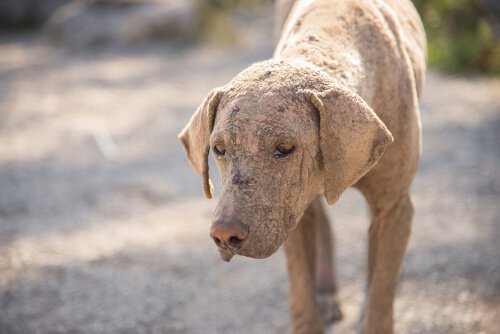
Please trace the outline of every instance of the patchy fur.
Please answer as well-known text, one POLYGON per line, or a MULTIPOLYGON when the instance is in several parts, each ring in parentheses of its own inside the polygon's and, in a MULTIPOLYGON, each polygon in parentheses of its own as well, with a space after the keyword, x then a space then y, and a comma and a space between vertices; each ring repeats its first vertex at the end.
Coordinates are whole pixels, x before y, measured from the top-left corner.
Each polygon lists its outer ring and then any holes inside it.
POLYGON ((413 209, 409 190, 420 156, 420 124, 417 100, 423 82, 425 66, 425 36, 417 14, 409 1, 355 0, 344 1, 305 0, 294 3, 290 1, 278 1, 278 27, 283 26, 283 31, 273 58, 249 67, 224 86, 214 89, 201 104, 189 123, 179 136, 191 164, 202 178, 204 191, 207 197, 213 196, 208 173, 208 153, 213 150, 223 183, 222 193, 216 208, 211 233, 223 259, 228 261, 236 254, 257 258, 269 257, 284 243, 288 261, 293 333, 321 333, 324 322, 341 319, 341 313, 335 298, 336 289, 331 256, 331 240, 314 231, 330 233, 329 224, 317 196, 324 194, 329 204, 334 204, 345 189, 353 185, 364 194, 370 206, 372 219, 369 235, 368 292, 362 327, 362 333, 391 333, 393 326, 392 311, 396 282, 409 235, 413 209))

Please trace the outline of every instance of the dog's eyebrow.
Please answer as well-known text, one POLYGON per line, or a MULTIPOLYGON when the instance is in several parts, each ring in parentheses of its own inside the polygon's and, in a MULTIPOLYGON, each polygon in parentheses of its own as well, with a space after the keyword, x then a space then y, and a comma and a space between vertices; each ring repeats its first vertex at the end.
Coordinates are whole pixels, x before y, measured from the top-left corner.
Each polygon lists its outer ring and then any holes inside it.
POLYGON ((223 128, 225 129, 220 129, 213 132, 210 138, 210 143, 217 141, 226 137, 228 132, 227 129, 223 128))

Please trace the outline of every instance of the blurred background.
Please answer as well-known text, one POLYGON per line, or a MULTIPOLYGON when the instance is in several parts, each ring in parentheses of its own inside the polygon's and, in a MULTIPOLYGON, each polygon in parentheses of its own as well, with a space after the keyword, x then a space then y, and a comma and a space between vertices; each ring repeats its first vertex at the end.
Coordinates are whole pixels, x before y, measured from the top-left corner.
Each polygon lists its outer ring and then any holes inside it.
MULTIPOLYGON (((221 262, 208 234, 214 202, 203 199, 200 181, 185 159, 176 137, 205 95, 215 86, 223 85, 249 64, 271 57, 274 45, 272 0, 0 0, 0 333, 281 333, 289 331, 285 262, 281 251, 267 260, 235 258, 229 263, 221 262)), ((414 0, 427 29, 429 70, 421 104, 424 153, 413 189, 416 205, 413 233, 401 277, 396 307, 397 333, 497 333, 500 302, 500 4, 498 0, 414 0)), ((364 294, 367 228, 369 224, 365 202, 358 192, 348 189, 338 204, 329 208, 334 224, 340 290, 339 297, 345 318, 331 333, 354 333, 364 294)), ((214 167, 212 177, 219 180, 214 167)))

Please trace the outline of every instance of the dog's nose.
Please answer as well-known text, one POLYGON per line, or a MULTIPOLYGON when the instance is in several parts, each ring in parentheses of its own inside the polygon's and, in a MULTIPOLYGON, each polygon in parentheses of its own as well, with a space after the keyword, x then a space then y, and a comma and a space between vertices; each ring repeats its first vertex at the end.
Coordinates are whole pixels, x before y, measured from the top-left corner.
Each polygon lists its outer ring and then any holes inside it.
POLYGON ((221 246, 223 242, 224 243, 234 248, 238 248, 242 246, 243 242, 247 239, 248 235, 248 226, 244 224, 238 220, 224 221, 226 220, 216 220, 212 225, 210 233, 210 236, 214 241, 217 246, 221 246))

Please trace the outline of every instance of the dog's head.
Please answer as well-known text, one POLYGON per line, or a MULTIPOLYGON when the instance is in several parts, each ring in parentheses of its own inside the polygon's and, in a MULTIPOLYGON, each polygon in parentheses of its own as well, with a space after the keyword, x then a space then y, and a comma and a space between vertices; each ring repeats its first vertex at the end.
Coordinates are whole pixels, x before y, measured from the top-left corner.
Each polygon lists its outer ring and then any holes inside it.
POLYGON ((223 186, 222 193, 216 209, 210 235, 217 245, 222 259, 229 261, 234 254, 258 258, 268 257, 276 251, 296 225, 313 197, 323 191, 328 202, 332 205, 344 190, 361 178, 379 159, 386 147, 393 139, 386 127, 372 110, 358 95, 333 82, 331 78, 316 68, 302 62, 286 60, 271 60, 253 65, 239 74, 227 85, 213 90, 205 99, 179 136, 189 161, 193 167, 202 178, 204 193, 208 198, 212 198, 213 190, 208 173, 208 153, 212 151, 221 174, 223 186))

